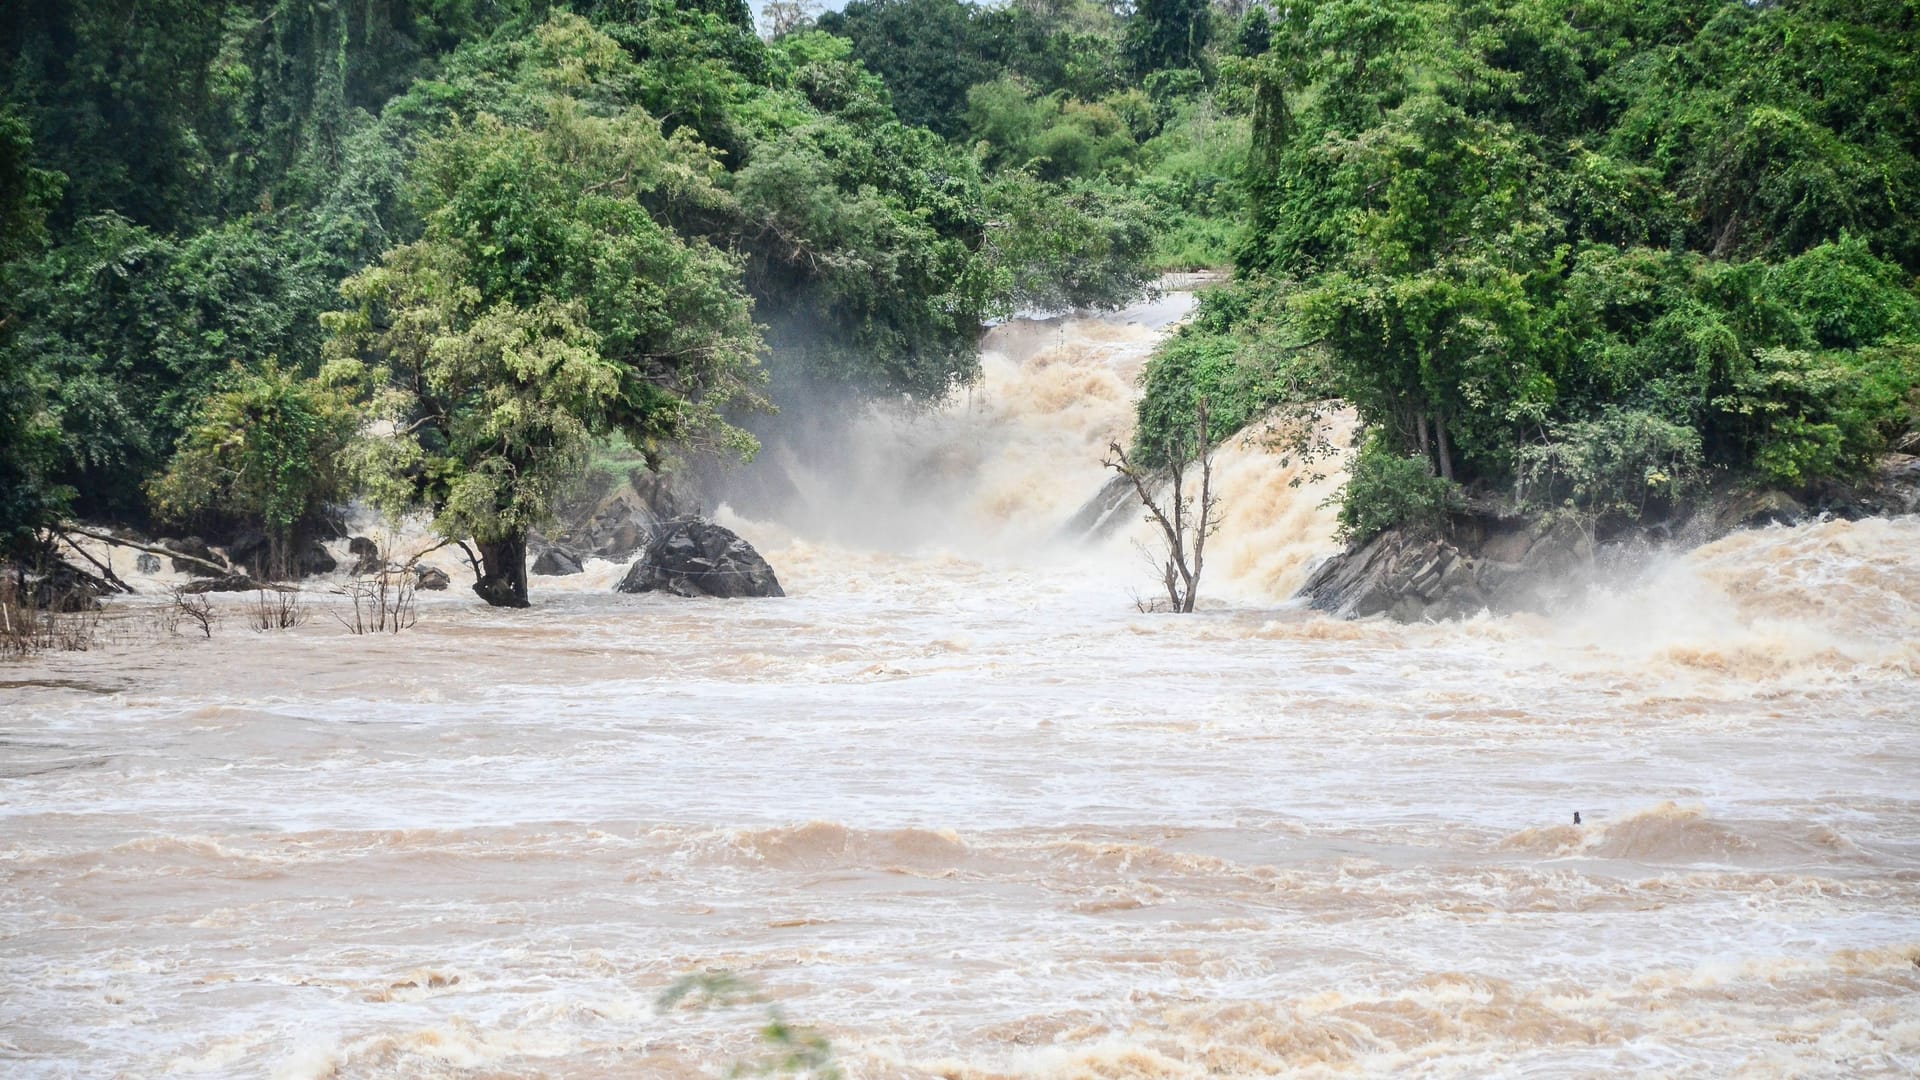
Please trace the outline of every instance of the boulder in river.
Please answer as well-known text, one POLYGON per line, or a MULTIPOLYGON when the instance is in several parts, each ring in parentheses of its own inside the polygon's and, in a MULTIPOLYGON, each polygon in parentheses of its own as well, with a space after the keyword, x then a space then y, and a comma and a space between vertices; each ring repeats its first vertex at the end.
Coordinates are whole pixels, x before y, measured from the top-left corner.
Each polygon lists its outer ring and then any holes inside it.
POLYGON ((159 546, 190 558, 186 559, 174 558, 169 560, 173 571, 196 577, 215 577, 222 576, 220 572, 205 564, 222 562, 219 556, 214 553, 205 541, 198 537, 190 537, 182 539, 163 540, 159 546))
POLYGON ((309 540, 296 557, 296 575, 302 577, 329 574, 338 569, 338 563, 318 540, 309 540))
POLYGON ((732 598, 785 596, 771 567, 748 542, 722 526, 697 518, 681 518, 663 523, 640 557, 615 589, 623 593, 669 592, 679 596, 732 598))
POLYGON ((430 591, 443 591, 449 588, 450 582, 449 576, 443 571, 437 568, 429 566, 422 566, 417 569, 416 586, 420 589, 430 591))
POLYGON ((567 576, 584 572, 581 560, 576 556, 562 548, 550 547, 545 550, 535 559, 530 568, 530 574, 546 576, 567 576))
POLYGON ((386 564, 375 541, 365 536, 353 536, 348 543, 348 554, 353 560, 349 573, 357 578, 377 573, 386 568, 386 564))
POLYGON ((135 563, 137 572, 150 575, 159 573, 162 569, 162 563, 158 555, 142 552, 136 555, 135 563))
POLYGON ((214 592, 242 592, 260 590, 268 587, 264 582, 258 581, 244 574, 235 573, 220 577, 207 577, 201 578, 181 587, 180 592, 190 594, 214 592))

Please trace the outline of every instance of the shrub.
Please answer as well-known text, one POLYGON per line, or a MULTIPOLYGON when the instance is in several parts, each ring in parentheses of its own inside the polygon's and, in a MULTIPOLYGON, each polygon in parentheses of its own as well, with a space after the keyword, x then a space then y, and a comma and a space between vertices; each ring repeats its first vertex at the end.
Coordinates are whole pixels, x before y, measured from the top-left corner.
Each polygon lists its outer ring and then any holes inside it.
POLYGON ((1734 380, 1732 391, 1713 400, 1759 473, 1770 483, 1792 486, 1857 475, 1867 470, 1892 437, 1914 421, 1916 385, 1920 385, 1920 345, 1876 347, 1855 352, 1816 352, 1788 349, 1762 349, 1734 380))
POLYGON ((1609 408, 1598 419, 1553 425, 1546 442, 1519 448, 1518 465, 1523 500, 1540 510, 1564 504, 1596 516, 1623 516, 1637 520, 1653 507, 1665 506, 1697 489, 1702 473, 1702 440, 1700 432, 1647 411, 1609 408))
POLYGON ((1444 527, 1448 514, 1460 504, 1460 492, 1455 484, 1432 474, 1429 463, 1423 456, 1401 454, 1377 430, 1356 454, 1350 466, 1348 481, 1341 493, 1336 538, 1347 544, 1360 544, 1391 528, 1400 528, 1422 533, 1436 533, 1444 527))

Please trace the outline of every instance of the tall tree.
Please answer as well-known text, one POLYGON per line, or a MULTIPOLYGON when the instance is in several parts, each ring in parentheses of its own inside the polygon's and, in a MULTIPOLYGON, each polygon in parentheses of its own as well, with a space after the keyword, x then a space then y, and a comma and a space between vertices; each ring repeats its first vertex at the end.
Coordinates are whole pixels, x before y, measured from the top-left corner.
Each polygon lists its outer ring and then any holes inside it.
POLYGON ((628 62, 616 42, 576 17, 557 17, 538 31, 536 56, 554 92, 524 125, 483 115, 424 146, 414 170, 424 234, 345 284, 353 309, 330 317, 330 378, 360 384, 385 426, 353 450, 358 469, 376 499, 391 510, 424 507, 447 539, 474 538, 481 554, 474 590, 491 605, 526 606, 526 533, 551 517, 557 498, 582 470, 593 437, 618 430, 652 456, 669 443, 702 443, 750 453, 752 440, 721 417, 729 405, 751 405, 760 342, 734 259, 702 241, 685 241, 655 218, 678 206, 715 206, 726 198, 713 184, 718 162, 692 139, 664 135, 660 123, 635 106, 610 116, 591 115, 566 90, 604 80, 628 62))

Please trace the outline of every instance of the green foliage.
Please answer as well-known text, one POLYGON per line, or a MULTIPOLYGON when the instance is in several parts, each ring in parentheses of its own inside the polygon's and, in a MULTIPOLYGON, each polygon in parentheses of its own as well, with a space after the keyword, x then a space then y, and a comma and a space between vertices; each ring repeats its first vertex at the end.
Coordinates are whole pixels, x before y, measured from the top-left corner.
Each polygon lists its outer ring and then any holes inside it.
POLYGON ((263 523, 270 541, 269 564, 277 575, 286 573, 297 527, 314 524, 325 507, 347 493, 339 455, 358 426, 359 416, 346 395, 337 388, 297 376, 270 359, 255 368, 236 364, 199 406, 192 425, 182 437, 164 473, 149 484, 155 508, 164 519, 183 524, 218 515, 263 523))
POLYGON ((994 178, 986 190, 986 209, 991 218, 987 249, 995 277, 993 290, 1006 314, 1018 310, 1056 311, 1090 308, 1117 308, 1138 296, 1147 284, 1147 255, 1155 237, 1148 223, 1153 210, 1124 188, 1097 181, 1048 182, 1024 171, 1007 171, 994 178))
POLYGON ((1143 74, 1174 68, 1197 69, 1201 67, 1212 36, 1213 14, 1208 0, 1136 0, 1126 26, 1124 52, 1136 71, 1143 74))
POLYGON ((1402 529, 1429 535, 1444 529, 1448 514, 1460 504, 1459 490, 1454 484, 1432 474, 1430 462, 1423 456, 1405 454, 1389 439, 1371 435, 1349 463, 1347 484, 1341 496, 1336 536, 1343 543, 1360 544, 1389 529, 1402 529))
POLYGON ((576 17, 557 17, 538 31, 530 80, 550 89, 524 126, 484 114, 423 145, 414 168, 414 200, 425 227, 421 239, 395 249, 342 287, 353 309, 329 317, 330 379, 362 386, 384 427, 354 452, 354 461, 368 490, 390 509, 428 507, 444 536, 508 541, 545 522, 566 488, 583 471, 593 436, 616 430, 652 455, 669 442, 752 451, 751 439, 722 417, 729 405, 752 405, 759 343, 735 260, 702 240, 685 241, 661 221, 726 210, 732 203, 716 185, 720 166, 685 128, 671 135, 638 105, 604 116, 567 91, 619 78, 628 62, 617 44, 576 17))
POLYGON ((258 362, 277 355, 292 366, 308 366, 318 359, 318 329, 312 319, 328 302, 328 271, 308 238, 270 220, 241 219, 182 240, 170 240, 109 213, 85 219, 68 234, 67 242, 13 268, 14 293, 6 309, 19 328, 5 345, 22 371, 31 371, 45 388, 46 419, 61 433, 48 479, 79 491, 79 511, 140 515, 140 484, 161 465, 215 380, 236 359, 258 362))
POLYGON ((1814 351, 1780 348, 1761 349, 1734 379, 1730 391, 1714 400, 1739 447, 1768 482, 1795 488, 1821 478, 1856 475, 1866 470, 1894 435, 1914 422, 1920 389, 1920 346, 1908 345, 1858 351, 1814 351))
MULTIPOLYGON (((1542 502, 1630 516, 1673 501, 1708 467, 1796 486, 1859 473, 1910 419, 1916 373, 1906 359, 1920 333, 1916 200, 1920 37, 1906 4, 1743 4, 1693 0, 1639 7, 1538 0, 1379 5, 1323 0, 1287 7, 1270 25, 1270 48, 1226 70, 1252 82, 1251 222, 1235 255, 1244 285, 1327 357, 1333 382, 1392 452, 1469 482, 1501 487, 1518 478, 1542 502)), ((1357 476, 1350 504, 1367 519, 1368 483, 1357 476)))
POLYGON ((823 14, 816 23, 821 30, 847 38, 865 67, 885 80, 901 120, 952 137, 961 132, 960 114, 972 85, 990 78, 994 66, 985 54, 978 9, 963 0, 851 0, 842 11, 823 14))
POLYGON ((1282 404, 1315 402, 1331 395, 1322 351, 1296 341, 1297 328, 1280 308, 1257 306, 1245 290, 1229 285, 1202 292, 1196 315, 1153 355, 1142 375, 1142 396, 1137 406, 1132 457, 1146 468, 1163 464, 1163 446, 1195 429, 1197 403, 1209 402, 1209 426, 1215 441, 1222 441, 1282 404))
POLYGON ((1131 125, 1121 111, 1107 104, 1082 102, 1059 91, 1039 96, 1018 80, 1008 78, 975 86, 969 91, 965 120, 989 167, 1026 169, 1047 180, 1129 175, 1137 150, 1131 125))
POLYGON ((1556 425, 1549 430, 1547 441, 1522 447, 1518 458, 1524 501, 1540 510, 1566 505, 1597 517, 1642 518, 1651 510, 1669 508, 1699 490, 1704 480, 1701 437, 1695 429, 1644 411, 1608 407, 1597 419, 1556 425))

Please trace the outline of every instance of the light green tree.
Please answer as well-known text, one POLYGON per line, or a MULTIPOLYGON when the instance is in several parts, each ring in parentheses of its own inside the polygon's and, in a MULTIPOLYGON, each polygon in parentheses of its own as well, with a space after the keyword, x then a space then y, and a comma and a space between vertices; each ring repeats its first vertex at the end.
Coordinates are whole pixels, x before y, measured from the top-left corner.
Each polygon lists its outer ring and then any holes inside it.
POLYGON ((754 442, 722 417, 727 406, 755 406, 759 339, 735 259, 702 241, 685 241, 657 219, 725 203, 713 155, 684 132, 669 136, 640 108, 588 111, 571 92, 617 76, 627 61, 618 44, 576 17, 557 17, 536 35, 546 91, 519 125, 484 114, 423 146, 412 173, 425 232, 342 286, 351 309, 329 316, 329 381, 358 387, 376 422, 348 455, 374 501, 393 512, 423 508, 447 540, 472 539, 479 551, 475 591, 494 606, 527 606, 526 532, 548 520, 566 485, 581 473, 593 437, 619 431, 654 460, 670 444, 694 444, 749 454, 754 442))

